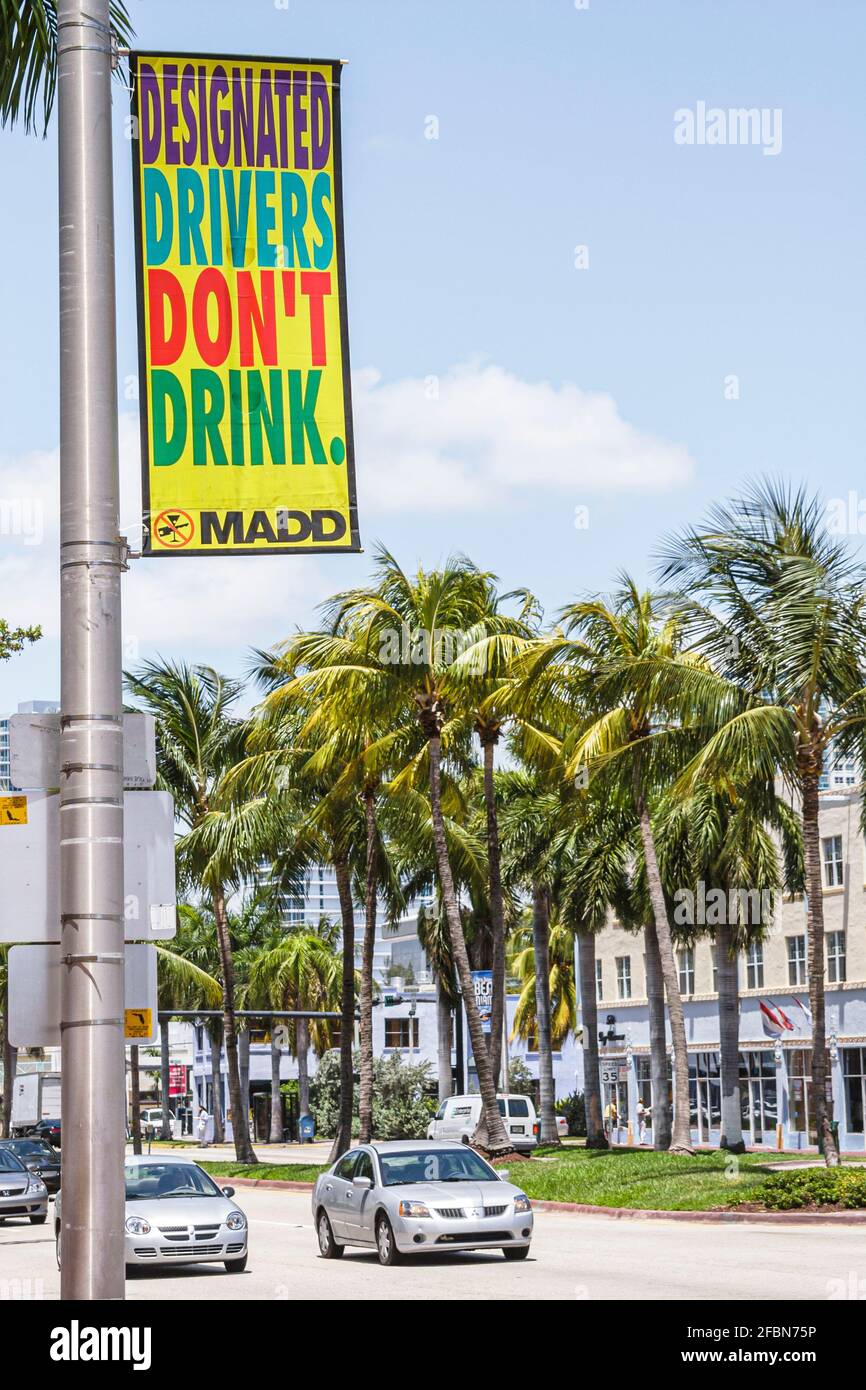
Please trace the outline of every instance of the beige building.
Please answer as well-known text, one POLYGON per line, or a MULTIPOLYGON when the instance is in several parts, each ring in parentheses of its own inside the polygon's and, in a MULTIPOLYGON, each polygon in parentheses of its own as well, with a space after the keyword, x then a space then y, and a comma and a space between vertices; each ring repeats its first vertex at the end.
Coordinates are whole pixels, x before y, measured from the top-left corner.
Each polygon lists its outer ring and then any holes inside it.
MULTIPOLYGON (((808 1088, 811 1023, 808 1005, 806 916, 803 896, 784 899, 773 911, 754 894, 747 902, 751 920, 769 922, 763 938, 739 958, 741 1078, 744 1130, 748 1142, 775 1147, 808 1147, 808 1088)), ((861 796, 852 765, 839 762, 825 780, 820 811, 826 954, 827 1035, 834 1108, 843 1149, 863 1150, 866 1103, 866 842, 860 828, 861 796)), ((621 1140, 638 1137, 637 1103, 651 1107, 648 1019, 643 939, 612 922, 596 939, 596 975, 604 1107, 616 1105, 621 1140)), ((732 906, 709 890, 678 897, 674 922, 695 924, 695 944, 677 951, 689 1051, 692 1134, 696 1142, 717 1142, 720 1122, 719 1041, 713 925, 732 906)))

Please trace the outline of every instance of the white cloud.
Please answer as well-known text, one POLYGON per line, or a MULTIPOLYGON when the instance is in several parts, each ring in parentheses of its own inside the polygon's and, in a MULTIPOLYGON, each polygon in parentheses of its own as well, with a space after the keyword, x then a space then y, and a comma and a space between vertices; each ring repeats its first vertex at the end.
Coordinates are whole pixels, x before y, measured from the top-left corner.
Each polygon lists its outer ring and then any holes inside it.
POLYGON ((391 512, 414 508, 447 510, 491 508, 527 495, 529 489, 578 496, 610 490, 663 491, 691 480, 695 466, 685 446, 659 439, 625 422, 610 394, 583 391, 574 383, 527 382, 497 366, 472 362, 451 368, 444 376, 384 382, 375 367, 356 372, 353 387, 360 501, 391 512))

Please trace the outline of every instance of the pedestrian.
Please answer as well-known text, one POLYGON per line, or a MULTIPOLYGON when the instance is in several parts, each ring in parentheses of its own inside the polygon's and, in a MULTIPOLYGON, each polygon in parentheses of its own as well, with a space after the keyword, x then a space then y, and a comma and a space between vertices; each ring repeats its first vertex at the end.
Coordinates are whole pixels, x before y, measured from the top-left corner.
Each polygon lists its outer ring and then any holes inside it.
POLYGON ((641 1099, 638 1099, 637 1106, 638 1132, 639 1144, 642 1145, 646 1142, 646 1130, 647 1120, 650 1115, 650 1108, 644 1105, 641 1099))
POLYGON ((618 1128, 617 1108, 615 1100, 611 1098, 606 1107, 604 1113, 604 1123, 605 1131, 609 1140, 611 1140, 614 1130, 618 1128))
POLYGON ((204 1106, 200 1106, 198 1115, 197 1128, 199 1142, 201 1147, 208 1148, 208 1124, 210 1117, 207 1110, 204 1106))

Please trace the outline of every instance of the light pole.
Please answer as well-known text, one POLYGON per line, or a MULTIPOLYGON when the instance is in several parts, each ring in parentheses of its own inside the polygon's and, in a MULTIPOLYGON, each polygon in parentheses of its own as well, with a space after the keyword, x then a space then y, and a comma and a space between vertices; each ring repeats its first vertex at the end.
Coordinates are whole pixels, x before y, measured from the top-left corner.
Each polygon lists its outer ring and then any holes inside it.
POLYGON ((124 1298, 124 1216, 125 1072, 123 1016, 123 819, 120 580, 123 557, 119 532, 111 105, 111 41, 108 0, 58 0, 61 551, 61 731, 60 852, 63 1183, 61 1266, 61 1297, 68 1300, 124 1298))

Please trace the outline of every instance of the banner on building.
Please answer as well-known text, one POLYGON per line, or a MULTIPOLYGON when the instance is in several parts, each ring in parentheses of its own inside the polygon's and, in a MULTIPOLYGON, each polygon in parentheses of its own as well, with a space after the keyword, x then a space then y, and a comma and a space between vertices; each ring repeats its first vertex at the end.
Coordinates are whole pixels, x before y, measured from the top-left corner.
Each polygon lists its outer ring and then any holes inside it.
POLYGON ((187 1083, 186 1066, 183 1064, 170 1064, 169 1069, 169 1094, 171 1097, 186 1096, 188 1088, 187 1083))
POLYGON ((272 554, 359 550, 347 330, 340 145, 340 62, 136 52, 130 56, 143 490, 143 550, 146 556, 272 554))

